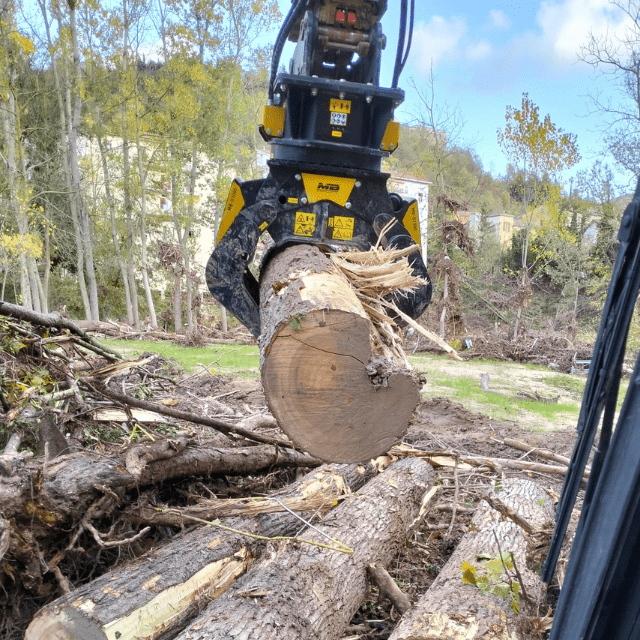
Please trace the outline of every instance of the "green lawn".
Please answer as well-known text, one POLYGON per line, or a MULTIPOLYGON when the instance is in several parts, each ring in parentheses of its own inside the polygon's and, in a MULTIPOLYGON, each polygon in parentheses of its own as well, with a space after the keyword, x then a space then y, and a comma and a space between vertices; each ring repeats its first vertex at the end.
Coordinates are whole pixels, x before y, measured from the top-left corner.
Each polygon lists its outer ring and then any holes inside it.
POLYGON ((259 378, 259 353, 257 345, 249 345, 210 344, 204 347, 185 347, 166 341, 148 341, 102 340, 106 343, 129 358, 136 358, 146 352, 154 352, 177 362, 187 373, 195 373, 205 368, 211 370, 215 373, 239 377, 259 378))

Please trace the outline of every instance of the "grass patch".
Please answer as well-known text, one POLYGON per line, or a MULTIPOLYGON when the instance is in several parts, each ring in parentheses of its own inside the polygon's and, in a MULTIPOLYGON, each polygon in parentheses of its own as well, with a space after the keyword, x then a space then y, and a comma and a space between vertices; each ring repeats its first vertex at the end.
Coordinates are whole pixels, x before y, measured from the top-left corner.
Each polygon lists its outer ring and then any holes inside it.
POLYGON ((550 385, 558 388, 583 394, 586 383, 586 377, 581 377, 562 375, 547 377, 546 383, 550 385))
POLYGON ((134 359, 146 352, 153 352, 175 361, 188 373, 195 373, 204 367, 218 374, 240 377, 259 378, 259 351, 256 345, 209 344, 203 347, 186 347, 166 341, 132 341, 108 339, 101 341, 120 352, 128 358, 134 359))
POLYGON ((436 386, 449 388, 452 393, 448 394, 450 398, 466 406, 479 403, 486 406, 483 412, 490 414, 492 418, 500 420, 517 420, 525 413, 535 414, 545 421, 553 422, 560 416, 573 415, 577 418, 580 408, 580 404, 566 403, 546 403, 527 399, 519 398, 515 395, 511 396, 488 392, 481 389, 475 379, 467 377, 439 379, 436 386))

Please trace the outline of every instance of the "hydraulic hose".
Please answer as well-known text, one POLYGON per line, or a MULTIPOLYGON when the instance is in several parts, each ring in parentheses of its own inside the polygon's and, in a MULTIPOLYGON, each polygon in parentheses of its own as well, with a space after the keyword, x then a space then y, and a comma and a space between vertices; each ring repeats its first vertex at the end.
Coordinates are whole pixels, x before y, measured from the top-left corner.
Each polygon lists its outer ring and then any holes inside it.
POLYGON ((307 0, 292 0, 292 5, 282 25, 277 37, 273 52, 270 70, 268 93, 268 97, 272 102, 274 95, 274 85, 283 48, 290 33, 296 21, 301 17, 307 6, 307 0))

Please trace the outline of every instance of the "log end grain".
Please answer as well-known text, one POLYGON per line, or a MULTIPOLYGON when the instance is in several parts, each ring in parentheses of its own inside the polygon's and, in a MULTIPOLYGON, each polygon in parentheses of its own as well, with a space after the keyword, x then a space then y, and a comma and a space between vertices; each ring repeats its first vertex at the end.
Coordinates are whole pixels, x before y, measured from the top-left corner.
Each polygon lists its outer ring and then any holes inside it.
POLYGON ((386 377, 386 386, 375 386, 366 370, 370 358, 368 322, 361 317, 339 312, 316 311, 306 315, 295 328, 286 327, 280 331, 262 366, 262 380, 269 407, 284 432, 302 449, 323 460, 331 462, 361 462, 374 458, 388 451, 405 434, 419 399, 420 383, 412 372, 400 369, 386 377))
POLYGON ((43 610, 35 616, 25 634, 25 640, 108 640, 99 625, 79 611, 70 608, 66 608, 57 611, 43 610))

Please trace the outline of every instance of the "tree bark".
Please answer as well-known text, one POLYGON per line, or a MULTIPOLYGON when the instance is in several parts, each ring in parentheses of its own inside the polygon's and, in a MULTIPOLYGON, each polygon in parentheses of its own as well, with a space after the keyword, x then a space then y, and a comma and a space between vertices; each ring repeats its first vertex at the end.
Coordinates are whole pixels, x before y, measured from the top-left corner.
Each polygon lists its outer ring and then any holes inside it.
POLYGON ((367 368, 376 358, 370 342, 371 321, 345 278, 331 269, 331 262, 315 246, 299 245, 284 250, 271 259, 261 277, 261 331, 260 344, 262 381, 269 407, 284 432, 303 449, 324 460, 342 462, 368 460, 386 452, 405 432, 419 400, 420 382, 415 374, 395 363, 383 374, 383 384, 373 385, 374 374, 368 373, 367 368))
MULTIPOLYGON (((98 134, 96 137, 98 144, 104 181, 105 198, 108 204, 110 216, 110 226, 112 241, 116 258, 120 271, 123 284, 128 324, 134 325, 133 308, 133 304, 126 265, 121 249, 116 223, 116 203, 111 188, 112 179, 109 170, 106 151, 104 141, 102 135, 98 134)), ((100 115, 96 106, 96 121, 100 123, 100 115)))
POLYGON ((137 460, 103 456, 89 453, 75 453, 62 456, 49 463, 38 482, 35 478, 42 467, 41 461, 36 461, 8 478, 0 477, 0 498, 3 498, 2 511, 6 517, 18 517, 24 513, 32 513, 34 517, 54 529, 75 520, 89 508, 90 504, 104 494, 104 490, 127 489, 191 475, 223 474, 232 475, 246 475, 283 467, 310 467, 318 465, 318 461, 304 454, 289 450, 279 450, 270 445, 227 449, 200 445, 185 448, 179 437, 174 442, 175 451, 167 451, 167 457, 144 464, 144 446, 137 453, 137 460))
POLYGON ((367 589, 366 567, 372 563, 387 565, 417 520, 425 493, 435 480, 435 474, 427 464, 417 459, 407 459, 394 463, 382 474, 369 483, 351 499, 345 501, 320 522, 315 531, 305 530, 300 537, 318 544, 333 546, 338 542, 349 547, 352 553, 345 553, 305 543, 289 543, 273 551, 232 587, 224 597, 213 603, 179 636, 179 640, 209 640, 233 638, 237 640, 303 640, 319 638, 330 640, 339 639, 365 597, 367 589), (331 541, 321 535, 318 529, 330 535, 331 541))
MULTIPOLYGON (((127 640, 144 637, 169 639, 177 635, 203 604, 220 595, 251 563, 262 543, 246 536, 210 527, 203 527, 179 537, 135 562, 119 568, 49 604, 37 614, 27 631, 25 640, 85 640, 92 638, 127 640)), ((359 489, 375 472, 372 464, 366 468, 353 465, 326 465, 302 477, 300 481, 274 494, 282 500, 324 493, 326 507, 330 508, 338 497, 346 491, 359 489)), ((300 520, 285 510, 277 513, 224 520, 224 526, 264 537, 291 536, 300 528, 300 520)), ((315 502, 311 514, 317 509, 315 502)))
MULTIPOLYGON (((528 615, 538 615, 526 608, 541 606, 545 593, 545 586, 538 575, 527 566, 527 539, 522 527, 483 502, 473 517, 471 530, 464 536, 454 552, 426 593, 395 629, 389 640, 434 640, 442 638, 461 640, 510 640, 521 637, 522 626, 528 615), (501 598, 490 592, 483 592, 475 585, 463 582, 463 566, 465 562, 477 569, 476 577, 481 575, 483 560, 499 558, 501 554, 511 553, 515 560, 515 567, 521 575, 523 587, 519 595, 522 614, 516 614, 511 605, 511 594, 501 598)), ((519 479, 505 480, 490 491, 492 499, 497 499, 524 519, 536 530, 552 522, 554 517, 552 503, 547 493, 531 481, 519 479)), ((507 582, 519 582, 514 569, 509 571, 510 577, 500 576, 507 582)), ((496 586, 490 579, 490 591, 496 586)))
POLYGON ((73 68, 72 72, 71 91, 72 100, 68 142, 72 188, 72 196, 75 200, 80 224, 80 232, 84 250, 85 266, 89 291, 89 299, 91 319, 95 321, 99 320, 99 306, 96 275, 93 254, 93 249, 89 216, 82 198, 80 170, 78 159, 78 134, 79 130, 82 104, 81 86, 82 80, 82 72, 76 22, 76 0, 67 0, 69 11, 69 24, 72 42, 73 68))

